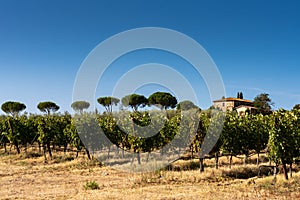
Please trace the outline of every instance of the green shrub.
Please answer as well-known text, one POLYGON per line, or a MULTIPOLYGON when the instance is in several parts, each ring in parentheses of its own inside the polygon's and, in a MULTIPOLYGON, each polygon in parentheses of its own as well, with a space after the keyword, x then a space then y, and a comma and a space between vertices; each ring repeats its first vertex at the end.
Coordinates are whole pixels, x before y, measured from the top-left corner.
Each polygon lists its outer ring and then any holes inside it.
POLYGON ((84 187, 87 191, 88 189, 93 190, 100 189, 100 188, 97 182, 93 181, 88 181, 84 186, 84 187))

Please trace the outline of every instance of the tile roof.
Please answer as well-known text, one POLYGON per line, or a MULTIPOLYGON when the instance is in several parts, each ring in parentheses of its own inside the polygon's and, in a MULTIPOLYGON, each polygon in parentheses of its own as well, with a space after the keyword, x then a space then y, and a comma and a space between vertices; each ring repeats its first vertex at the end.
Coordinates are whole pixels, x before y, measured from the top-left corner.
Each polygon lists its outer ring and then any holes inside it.
POLYGON ((231 101, 235 101, 244 102, 253 103, 253 101, 249 100, 236 98, 230 97, 226 98, 212 101, 215 102, 222 102, 231 101))
POLYGON ((256 109, 258 108, 252 106, 240 105, 241 106, 237 106, 236 109, 243 107, 247 108, 256 109))

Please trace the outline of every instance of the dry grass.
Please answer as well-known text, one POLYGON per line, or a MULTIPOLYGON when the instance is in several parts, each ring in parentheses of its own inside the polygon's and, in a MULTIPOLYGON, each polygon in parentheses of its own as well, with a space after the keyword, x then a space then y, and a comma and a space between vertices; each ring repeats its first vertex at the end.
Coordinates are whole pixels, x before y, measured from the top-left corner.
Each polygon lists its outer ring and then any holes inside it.
MULTIPOLYGON (((268 177, 260 179, 256 177, 249 179, 236 179, 233 174, 244 174, 257 168, 254 164, 246 167, 238 166, 239 158, 235 162, 236 165, 230 171, 228 167, 222 167, 218 170, 207 167, 205 173, 200 174, 198 170, 174 171, 163 170, 149 173, 128 173, 117 171, 107 167, 99 166, 97 162, 89 162, 83 156, 73 160, 68 157, 66 158, 61 155, 56 156, 53 160, 44 165, 43 157, 36 157, 30 158, 20 155, 8 155, 4 156, 0 156, 0 176, 1 180, 0 191, 0 199, 220 199, 224 200, 229 199, 300 199, 300 173, 295 173, 292 179, 287 181, 282 179, 282 175, 278 176, 275 184, 272 177, 268 177), (91 181, 95 182, 99 185, 99 189, 95 190, 86 190, 84 186, 91 181)), ((192 166, 189 161, 180 161, 174 164, 180 166, 192 166)), ((213 164, 213 160, 206 162, 208 166, 213 164)), ((226 158, 223 159, 219 162, 226 162, 226 158)))

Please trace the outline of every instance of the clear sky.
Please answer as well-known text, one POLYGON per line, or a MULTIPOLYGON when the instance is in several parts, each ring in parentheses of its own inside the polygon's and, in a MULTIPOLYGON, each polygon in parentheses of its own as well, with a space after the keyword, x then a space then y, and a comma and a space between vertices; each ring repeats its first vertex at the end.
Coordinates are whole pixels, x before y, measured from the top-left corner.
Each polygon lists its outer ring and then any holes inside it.
MULTIPOLYGON (((236 0, 218 1, 214 0, 200 1, 153 0, 149 1, 139 0, 122 1, 104 0, 94 1, 62 0, 0 0, 0 104, 10 100, 26 103, 28 112, 39 112, 35 106, 41 101, 54 101, 61 107, 61 111, 71 111, 73 86, 78 69, 85 58, 98 44, 109 37, 125 30, 142 27, 162 27, 172 29, 183 33, 194 39, 202 45, 210 55, 216 64, 222 76, 226 89, 227 96, 234 96, 241 90, 244 94, 244 98, 251 99, 261 93, 269 93, 271 98, 275 103, 275 109, 282 107, 290 110, 295 104, 300 103, 300 5, 300 1, 252 0, 244 1, 236 0)), ((128 56, 125 63, 141 64, 149 61, 145 55, 155 55, 155 62, 163 62, 173 56, 164 55, 149 51, 140 56, 138 51, 136 57, 128 56)), ((211 101, 207 99, 207 92, 199 93, 199 106, 205 109, 211 105, 211 101)), ((167 64, 184 62, 175 58, 167 64)), ((105 91, 99 90, 96 94, 105 95, 105 91)), ((115 70, 112 74, 119 72, 116 66, 115 70)))

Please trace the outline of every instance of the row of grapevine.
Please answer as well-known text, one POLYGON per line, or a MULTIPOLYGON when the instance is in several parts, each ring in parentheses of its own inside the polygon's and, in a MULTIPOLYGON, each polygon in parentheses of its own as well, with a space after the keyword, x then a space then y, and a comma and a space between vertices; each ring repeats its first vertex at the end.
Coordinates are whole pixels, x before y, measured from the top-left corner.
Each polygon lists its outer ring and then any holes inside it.
MULTIPOLYGON (((168 111, 121 111, 103 114, 83 112, 72 117, 70 114, 33 115, 7 116, 0 116, 0 143, 6 151, 7 143, 11 148, 13 145, 18 153, 27 151, 28 146, 36 144, 43 149, 43 153, 46 161, 46 152, 52 157, 51 148, 62 147, 64 152, 70 149, 76 149, 77 155, 83 148, 91 159, 90 151, 100 151, 104 148, 109 148, 113 144, 126 151, 131 151, 139 154, 141 152, 150 152, 154 150, 159 150, 175 138, 179 138, 179 147, 185 147, 189 145, 192 151, 199 152, 204 151, 202 145, 205 137, 220 137, 209 154, 216 156, 216 161, 220 153, 229 154, 231 165, 232 156, 245 155, 245 163, 251 151, 255 152, 259 155, 262 150, 267 150, 270 160, 278 165, 282 163, 285 173, 287 164, 291 165, 300 155, 300 110, 287 111, 283 110, 276 111, 269 115, 263 115, 259 114, 255 115, 247 114, 244 116, 239 116, 234 112, 227 112, 224 119, 220 116, 225 115, 219 112, 207 111, 201 111, 197 109, 191 109, 191 111, 170 110, 168 111), (221 136, 213 135, 214 131, 208 131, 208 129, 221 129, 221 136)), ((138 157, 138 162, 141 162, 138 157)))

